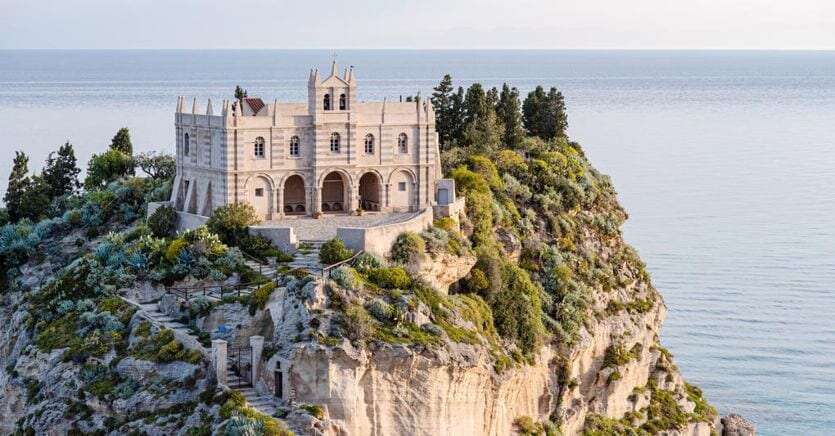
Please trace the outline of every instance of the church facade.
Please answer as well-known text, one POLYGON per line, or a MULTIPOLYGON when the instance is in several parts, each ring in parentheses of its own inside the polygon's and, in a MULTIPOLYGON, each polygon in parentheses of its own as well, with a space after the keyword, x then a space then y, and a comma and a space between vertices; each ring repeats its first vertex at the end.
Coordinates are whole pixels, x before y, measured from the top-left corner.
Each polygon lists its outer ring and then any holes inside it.
POLYGON ((323 79, 317 70, 311 70, 308 80, 308 100, 301 103, 265 103, 259 98, 247 97, 234 102, 224 101, 219 114, 215 116, 211 99, 202 113, 198 113, 196 99, 188 112, 184 97, 179 97, 175 116, 177 173, 171 199, 177 210, 203 216, 210 216, 214 208, 236 202, 250 202, 266 221, 292 215, 344 214, 358 211, 418 211, 436 204, 438 196, 446 197, 455 193, 436 192, 436 181, 442 176, 434 113, 429 102, 363 102, 358 99, 356 78, 352 68, 346 68, 340 77, 334 61, 329 75, 323 79))

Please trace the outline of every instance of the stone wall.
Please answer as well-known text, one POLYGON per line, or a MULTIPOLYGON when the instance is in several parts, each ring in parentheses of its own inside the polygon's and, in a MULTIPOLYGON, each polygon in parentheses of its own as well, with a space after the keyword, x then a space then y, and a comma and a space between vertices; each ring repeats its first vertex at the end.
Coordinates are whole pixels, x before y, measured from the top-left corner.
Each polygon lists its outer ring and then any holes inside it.
POLYGON ((253 235, 259 235, 268 239, 276 246, 286 253, 291 253, 295 251, 297 247, 298 241, 294 231, 292 227, 279 227, 257 226, 253 226, 249 228, 249 233, 253 235))
POLYGON ((432 224, 434 217, 433 210, 428 208, 410 220, 403 222, 369 228, 337 228, 337 237, 343 240, 346 246, 356 251, 361 250, 383 257, 387 256, 397 236, 406 231, 416 232, 420 232, 424 230, 432 224))
POLYGON ((178 211, 177 213, 179 218, 178 220, 177 231, 179 232, 194 229, 203 225, 205 225, 209 218, 204 216, 178 211))

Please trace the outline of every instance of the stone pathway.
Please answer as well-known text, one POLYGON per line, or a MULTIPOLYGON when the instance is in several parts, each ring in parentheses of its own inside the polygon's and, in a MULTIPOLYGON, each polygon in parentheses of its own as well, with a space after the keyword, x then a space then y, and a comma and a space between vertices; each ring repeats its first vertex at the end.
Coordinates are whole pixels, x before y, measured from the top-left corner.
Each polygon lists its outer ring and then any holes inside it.
POLYGON ((336 237, 338 227, 354 228, 367 228, 403 222, 411 219, 420 214, 420 212, 394 212, 390 213, 366 212, 360 216, 341 214, 325 214, 319 219, 304 216, 292 217, 286 217, 282 219, 265 221, 258 227, 292 227, 297 238, 301 241, 305 240, 324 241, 336 237))
POLYGON ((327 241, 321 240, 299 240, 299 248, 295 255, 295 259, 286 265, 294 269, 300 268, 304 269, 313 274, 321 273, 323 266, 319 260, 319 252, 322 245, 327 241))
POLYGON ((245 398, 247 405, 261 412, 270 416, 275 414, 277 407, 276 400, 272 397, 265 395, 259 394, 252 385, 249 380, 242 378, 232 369, 234 361, 231 357, 227 357, 227 369, 226 373, 227 381, 226 385, 231 389, 240 393, 245 398))

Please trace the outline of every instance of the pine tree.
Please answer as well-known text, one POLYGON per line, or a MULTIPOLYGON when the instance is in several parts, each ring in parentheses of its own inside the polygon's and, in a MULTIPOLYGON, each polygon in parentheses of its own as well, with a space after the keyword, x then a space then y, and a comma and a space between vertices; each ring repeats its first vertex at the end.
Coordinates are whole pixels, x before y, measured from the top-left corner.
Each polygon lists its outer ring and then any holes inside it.
POLYGON ((436 127, 439 135, 440 149, 446 149, 452 143, 454 134, 453 91, 452 80, 450 75, 446 74, 437 87, 433 88, 434 91, 430 100, 436 115, 436 127))
POLYGON ((482 150, 493 150, 499 146, 503 134, 502 127, 497 121, 495 108, 492 102, 492 92, 486 94, 481 84, 475 83, 468 88, 464 100, 463 108, 465 112, 464 142, 467 146, 472 146, 482 150))
POLYGON ((49 196, 55 198, 74 193, 80 186, 78 179, 80 171, 78 167, 72 144, 67 142, 56 152, 49 153, 42 176, 43 181, 46 185, 49 196))
POLYGON ((553 86, 547 95, 545 109, 544 121, 545 139, 551 139, 559 137, 565 137, 568 124, 566 109, 563 95, 553 86))
POLYGON ((519 94, 516 88, 510 88, 508 84, 504 82, 496 107, 496 111, 499 122, 504 128, 503 143, 510 147, 518 146, 524 137, 524 131, 522 127, 522 117, 519 98, 519 94))
POLYGON ((546 139, 550 139, 566 136, 566 132, 568 125, 567 116, 565 108, 564 97, 556 88, 552 87, 547 94, 541 86, 537 86, 535 90, 529 93, 523 104, 523 118, 525 127, 531 135, 546 139))
POLYGON ((42 175, 35 175, 31 178, 31 182, 23 194, 23 199, 20 206, 19 212, 20 218, 28 218, 33 221, 38 221, 49 216, 53 198, 50 194, 50 186, 47 184, 42 175))
POLYGON ((16 151, 12 169, 9 178, 7 190, 4 196, 4 199, 10 220, 14 222, 17 221, 23 217, 23 204, 25 200, 26 192, 31 186, 31 180, 28 175, 28 157, 23 151, 16 151))
POLYGON ((128 128, 124 127, 119 129, 116 134, 113 138, 110 147, 112 149, 120 151, 128 156, 132 156, 133 150, 129 132, 128 128))
POLYGON ((524 126, 528 133, 533 136, 544 137, 544 133, 543 128, 544 124, 543 120, 544 116, 544 106, 547 96, 542 86, 537 86, 534 91, 531 91, 524 100, 522 108, 524 126))
POLYGON ((465 93, 463 87, 459 86, 457 92, 451 98, 452 102, 450 115, 449 126, 451 135, 451 139, 449 148, 454 144, 460 144, 464 142, 464 136, 465 120, 466 114, 464 105, 465 93))

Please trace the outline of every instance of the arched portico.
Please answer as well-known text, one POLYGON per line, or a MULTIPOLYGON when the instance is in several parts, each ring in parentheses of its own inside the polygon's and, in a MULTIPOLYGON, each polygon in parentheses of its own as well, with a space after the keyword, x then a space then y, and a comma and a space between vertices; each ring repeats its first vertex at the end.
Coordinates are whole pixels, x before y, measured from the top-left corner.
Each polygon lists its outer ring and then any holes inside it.
POLYGON ((307 204, 305 183, 303 177, 297 174, 293 174, 285 179, 283 185, 283 199, 282 210, 285 215, 303 215, 307 213, 307 204))
POLYGON ((370 171, 363 174, 360 178, 358 183, 359 187, 359 206, 362 210, 369 211, 380 211, 384 207, 383 200, 383 183, 382 178, 376 171, 370 171))
POLYGON ((331 171, 324 176, 320 184, 320 211, 324 213, 342 213, 352 210, 351 198, 350 195, 351 181, 349 176, 341 171, 331 171))

